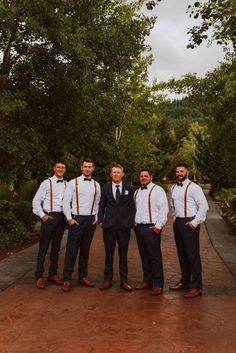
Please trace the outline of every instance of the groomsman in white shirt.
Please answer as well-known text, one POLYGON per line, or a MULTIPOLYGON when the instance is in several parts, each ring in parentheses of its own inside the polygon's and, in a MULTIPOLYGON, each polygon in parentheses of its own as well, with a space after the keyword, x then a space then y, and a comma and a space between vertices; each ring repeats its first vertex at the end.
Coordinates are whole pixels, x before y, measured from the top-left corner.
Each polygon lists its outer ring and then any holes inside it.
POLYGON ((172 290, 176 290, 189 289, 184 295, 185 298, 194 298, 200 296, 202 293, 202 271, 199 244, 199 240, 200 224, 204 222, 205 220, 208 209, 208 205, 205 196, 201 187, 188 179, 189 172, 186 163, 181 163, 176 166, 176 184, 172 187, 171 194, 171 203, 174 220, 173 226, 177 251, 178 255, 181 272, 181 278, 179 282, 169 288, 172 290))
POLYGON ((153 178, 151 171, 148 169, 142 169, 139 176, 141 187, 136 190, 134 197, 136 206, 135 225, 135 231, 140 255, 142 263, 143 275, 143 281, 134 288, 137 290, 143 290, 148 288, 152 288, 151 295, 160 295, 163 291, 164 282, 161 246, 161 233, 163 227, 167 221, 168 210, 168 203, 165 191, 159 186, 152 182, 153 178))
POLYGON ((58 160, 53 167, 54 175, 42 182, 33 200, 33 213, 41 218, 41 231, 35 276, 36 280, 36 287, 42 289, 46 287, 45 281, 43 277, 44 269, 44 265, 46 254, 51 242, 50 261, 49 274, 48 281, 61 285, 64 283, 57 277, 58 261, 58 257, 60 249, 60 246, 66 223, 62 209, 62 205, 64 194, 66 187, 66 183, 63 179, 66 170, 66 166, 64 162, 58 160))
POLYGON ((62 289, 65 293, 71 290, 71 279, 74 266, 79 250, 78 283, 88 287, 94 287, 94 283, 88 277, 88 262, 90 246, 92 241, 96 226, 98 209, 98 205, 101 193, 99 183, 92 179, 92 174, 94 170, 94 163, 91 159, 87 158, 82 161, 81 167, 82 175, 70 181, 66 190, 63 203, 63 211, 69 224, 69 228, 64 267, 64 282, 62 289))

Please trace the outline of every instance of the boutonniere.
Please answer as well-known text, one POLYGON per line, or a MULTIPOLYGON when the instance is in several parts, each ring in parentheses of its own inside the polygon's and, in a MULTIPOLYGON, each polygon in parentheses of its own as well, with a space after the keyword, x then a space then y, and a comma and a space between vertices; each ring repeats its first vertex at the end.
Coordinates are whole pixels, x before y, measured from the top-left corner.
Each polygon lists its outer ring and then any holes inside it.
POLYGON ((125 190, 125 195, 128 195, 129 193, 129 191, 127 190, 125 190))

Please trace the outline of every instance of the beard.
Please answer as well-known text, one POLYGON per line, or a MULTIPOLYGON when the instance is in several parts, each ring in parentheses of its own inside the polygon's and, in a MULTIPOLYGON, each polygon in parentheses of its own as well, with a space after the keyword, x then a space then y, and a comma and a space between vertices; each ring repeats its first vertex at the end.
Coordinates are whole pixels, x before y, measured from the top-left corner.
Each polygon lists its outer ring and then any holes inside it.
POLYGON ((177 176, 176 175, 176 179, 181 182, 187 179, 188 176, 187 175, 183 176, 179 176, 181 175, 177 176))

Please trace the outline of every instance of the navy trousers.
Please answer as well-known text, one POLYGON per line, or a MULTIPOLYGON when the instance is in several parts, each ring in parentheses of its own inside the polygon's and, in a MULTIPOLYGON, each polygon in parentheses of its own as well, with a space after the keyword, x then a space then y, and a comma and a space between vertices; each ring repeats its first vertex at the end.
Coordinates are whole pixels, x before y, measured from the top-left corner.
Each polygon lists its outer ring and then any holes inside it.
POLYGON ((161 243, 161 234, 156 234, 150 227, 150 225, 144 225, 140 224, 135 227, 136 238, 141 259, 143 272, 143 281, 150 284, 154 287, 158 287, 163 288, 164 284, 163 264, 162 260, 161 243))
POLYGON ((50 243, 51 243, 50 259, 49 276, 57 274, 58 264, 58 259, 60 248, 62 238, 65 228, 66 221, 63 212, 52 212, 48 214, 53 217, 53 219, 49 219, 45 222, 42 222, 41 227, 41 231, 37 261, 36 269, 35 274, 35 278, 37 279, 43 276, 45 259, 50 243))
POLYGON ((92 241, 96 226, 92 224, 95 220, 95 216, 87 216, 77 215, 72 217, 77 221, 78 225, 75 224, 69 227, 68 238, 67 242, 65 260, 63 276, 64 274, 64 281, 71 281, 74 266, 79 251, 78 272, 78 280, 88 276, 88 262, 90 247, 92 241))
POLYGON ((200 252, 199 239, 200 225, 193 230, 185 223, 192 220, 189 218, 176 218, 176 219, 173 225, 174 232, 176 245, 179 261, 182 276, 180 281, 184 284, 188 284, 190 288, 198 289, 202 289, 202 268, 201 263, 200 252))
POLYGON ((118 227, 111 230, 103 229, 103 237, 105 248, 105 260, 104 281, 112 281, 113 277, 113 259, 116 246, 116 241, 118 245, 119 261, 119 269, 120 279, 121 283, 128 281, 128 271, 127 258, 128 248, 130 237, 130 231, 120 229, 118 227))

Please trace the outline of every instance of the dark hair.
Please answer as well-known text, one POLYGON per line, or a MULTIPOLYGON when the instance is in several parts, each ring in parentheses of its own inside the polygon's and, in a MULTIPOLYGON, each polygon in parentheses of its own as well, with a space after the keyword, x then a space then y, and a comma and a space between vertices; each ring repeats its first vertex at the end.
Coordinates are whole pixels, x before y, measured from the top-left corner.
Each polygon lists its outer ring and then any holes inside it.
POLYGON ((188 165, 187 164, 183 162, 184 163, 180 163, 176 164, 176 168, 179 167, 183 167, 187 169, 188 169, 188 165))
POLYGON ((58 164, 62 164, 66 166, 66 165, 65 161, 64 161, 60 159, 59 159, 55 161, 53 167, 57 166, 55 165, 58 164))
POLYGON ((150 176, 154 176, 153 175, 152 171, 148 168, 142 168, 139 170, 139 174, 142 172, 148 172, 150 176))
POLYGON ((123 170, 121 171, 124 171, 124 167, 120 164, 115 163, 111 165, 109 169, 110 173, 112 170, 112 168, 118 168, 123 170))
POLYGON ((94 166, 94 161, 90 158, 86 158, 88 157, 84 158, 83 158, 81 162, 81 166, 85 163, 83 162, 92 163, 94 166))

